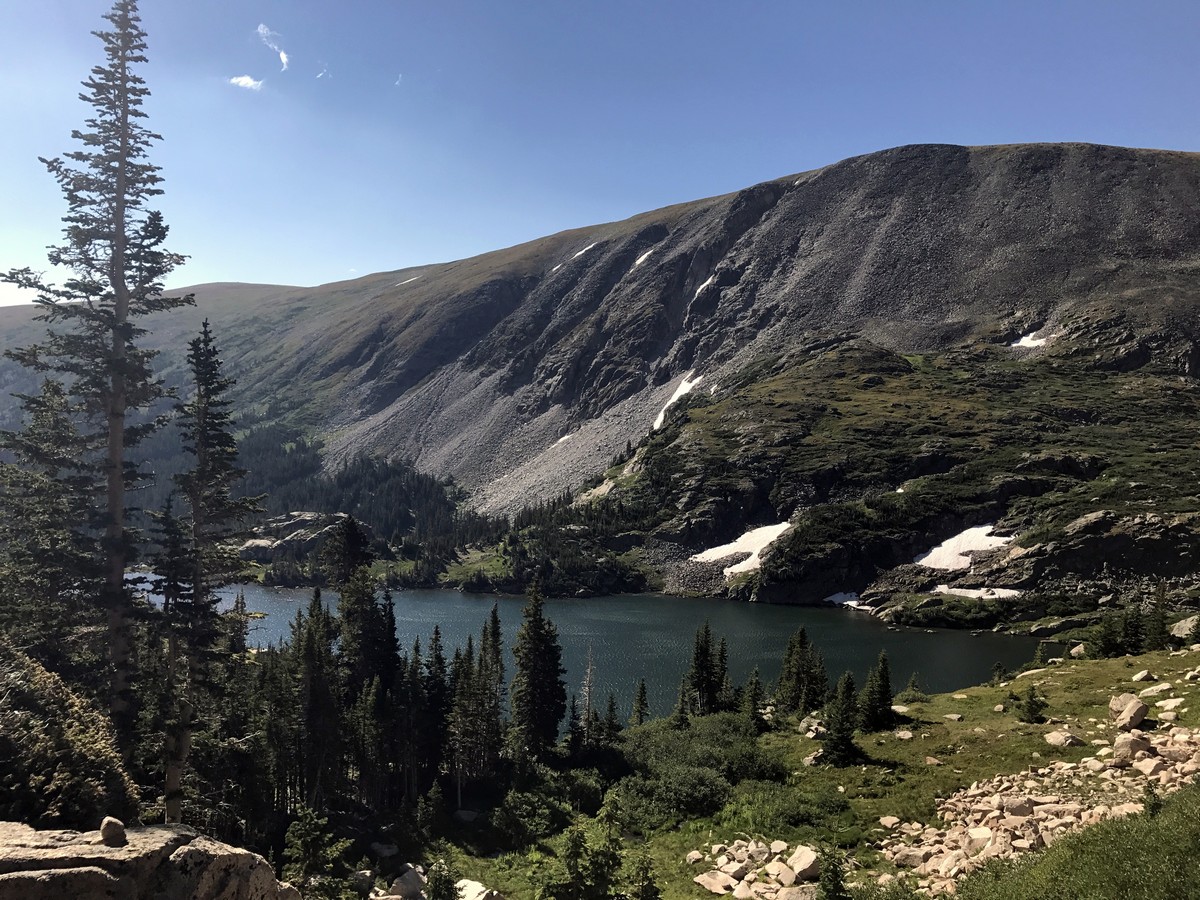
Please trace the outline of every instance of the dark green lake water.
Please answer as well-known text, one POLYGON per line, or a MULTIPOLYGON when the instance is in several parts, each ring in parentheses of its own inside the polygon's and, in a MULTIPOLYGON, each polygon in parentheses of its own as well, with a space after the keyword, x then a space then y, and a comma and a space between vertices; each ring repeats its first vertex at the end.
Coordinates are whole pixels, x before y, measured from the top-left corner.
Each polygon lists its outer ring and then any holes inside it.
MULTIPOLYGON (((997 660, 1014 669, 1033 658, 1036 639, 960 631, 891 630, 869 614, 848 609, 779 606, 681 598, 659 595, 626 595, 583 599, 547 599, 546 612, 557 626, 567 671, 568 690, 578 691, 590 647, 601 704, 609 690, 616 694, 623 717, 627 716, 638 679, 645 677, 653 711, 664 715, 671 709, 690 657, 695 631, 708 619, 715 636, 728 639, 730 675, 740 684, 757 665, 764 680, 771 681, 778 677, 782 653, 791 633, 802 625, 823 653, 831 680, 848 668, 860 683, 881 649, 888 652, 896 691, 902 688, 913 671, 918 671, 923 689, 941 692, 987 681, 997 660)), ((440 626, 448 656, 472 634, 477 636, 494 601, 498 603, 505 642, 509 650, 520 623, 524 597, 465 594, 440 590, 412 590, 395 593, 397 626, 402 646, 409 647, 417 636, 425 647, 435 624, 440 626)), ((248 607, 266 616, 255 623, 252 640, 261 647, 285 639, 297 609, 307 604, 312 591, 244 585, 248 607)), ((237 587, 221 592, 232 598, 237 587)))

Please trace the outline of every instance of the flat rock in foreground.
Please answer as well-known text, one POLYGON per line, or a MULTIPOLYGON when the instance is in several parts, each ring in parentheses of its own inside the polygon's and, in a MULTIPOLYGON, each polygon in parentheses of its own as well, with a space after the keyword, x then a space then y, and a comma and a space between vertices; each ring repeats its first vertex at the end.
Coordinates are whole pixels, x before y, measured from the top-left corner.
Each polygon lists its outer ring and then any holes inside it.
POLYGON ((261 856, 205 837, 187 826, 163 825, 126 829, 124 846, 107 846, 98 832, 40 831, 19 823, 0 823, 0 900, 149 900, 166 897, 194 900, 300 900, 297 890, 276 880, 272 868, 261 856))

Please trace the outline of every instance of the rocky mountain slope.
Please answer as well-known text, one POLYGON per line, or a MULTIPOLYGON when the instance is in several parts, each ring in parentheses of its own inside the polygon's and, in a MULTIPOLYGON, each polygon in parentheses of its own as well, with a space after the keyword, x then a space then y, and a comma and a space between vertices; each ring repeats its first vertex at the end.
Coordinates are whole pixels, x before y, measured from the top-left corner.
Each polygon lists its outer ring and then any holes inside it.
MULTIPOLYGON (((203 315, 211 319, 248 411, 261 420, 294 422, 325 437, 330 462, 358 453, 409 457, 428 472, 455 476, 485 511, 508 512, 588 485, 620 453, 655 432, 624 473, 611 504, 647 470, 667 470, 668 489, 641 492, 674 511, 638 530, 650 566, 677 579, 682 558, 737 537, 741 528, 801 518, 815 504, 861 501, 868 491, 896 491, 905 479, 964 472, 974 500, 899 516, 885 545, 860 542, 852 552, 823 559, 841 578, 819 577, 808 590, 862 590, 881 567, 855 562, 884 550, 890 568, 929 548, 929 539, 1014 512, 1010 500, 1090 490, 1095 473, 1156 443, 1125 414, 1125 429, 1084 429, 1109 413, 1116 396, 1136 411, 1158 404, 1162 428, 1182 427, 1194 409, 1200 260, 1200 157, 1194 154, 1074 144, 967 147, 941 145, 905 146, 615 223, 571 231, 470 259, 385 273, 313 289, 211 284, 196 289, 198 308, 153 326, 170 371, 181 365, 183 343, 203 315), (1017 465, 1023 448, 1058 459, 995 491, 989 480, 1017 465), (863 446, 897 448, 890 461, 851 463, 863 446), (738 472, 714 492, 710 476, 719 457, 738 472), (831 429, 831 419, 862 414, 861 427, 831 429), (1083 436, 1089 460, 1062 462, 1083 436), (991 454, 988 464, 967 472, 980 446, 991 454), (664 417, 665 405, 693 390, 664 417)), ((26 311, 0 310, 0 348, 27 340, 26 311)), ((753 590, 764 599, 788 599, 769 586, 776 575, 792 586, 808 578, 794 566, 775 565, 753 590)), ((1072 501, 1061 508, 1081 515, 1102 508, 1072 501)), ((1042 520, 1028 509, 1017 524, 1027 530, 1042 520)), ((6 368, 0 386, 21 381, 6 368)))

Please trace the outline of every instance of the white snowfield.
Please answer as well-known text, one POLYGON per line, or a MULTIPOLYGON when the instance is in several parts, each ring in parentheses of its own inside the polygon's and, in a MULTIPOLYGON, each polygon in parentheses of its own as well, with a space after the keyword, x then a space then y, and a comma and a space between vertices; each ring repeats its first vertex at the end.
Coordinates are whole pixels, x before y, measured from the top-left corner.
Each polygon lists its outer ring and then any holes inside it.
POLYGON ((826 597, 823 602, 855 609, 869 610, 870 608, 858 599, 858 594, 854 592, 839 592, 826 597))
POLYGON ((976 599, 1009 599, 1021 596, 1023 591, 1015 589, 993 588, 988 587, 977 589, 958 588, 943 584, 935 587, 934 593, 946 594, 976 599))
POLYGON ((702 292, 711 285, 715 278, 715 273, 709 276, 709 278, 698 287, 694 295, 694 300, 699 297, 702 292))
POLYGON ((1010 542, 1014 538, 991 535, 995 525, 985 525, 967 529, 936 546, 925 554, 914 558, 914 563, 931 568, 947 570, 968 569, 972 561, 970 554, 997 548, 1010 542))
POLYGON ((642 264, 648 258, 654 253, 657 248, 652 248, 645 252, 638 257, 633 264, 632 268, 636 268, 642 264))
POLYGON ((418 280, 422 276, 418 275, 410 278, 404 281, 396 283, 394 286, 402 286, 418 280))
POLYGON ((734 575, 757 570, 761 565, 760 553, 792 527, 790 522, 784 522, 778 524, 759 527, 746 532, 733 542, 718 546, 693 555, 690 559, 697 562, 715 562, 735 555, 750 554, 747 558, 723 569, 724 577, 729 578, 734 575))
POLYGON ((596 246, 598 242, 593 242, 579 251, 572 255, 572 259, 578 258, 583 255, 596 246))
POLYGON ((698 376, 693 379, 691 377, 694 372, 690 371, 683 376, 682 381, 666 404, 662 408, 658 414, 652 426, 652 430, 657 430, 662 426, 666 413, 672 404, 690 392, 697 385, 703 380, 703 376, 698 376))
POLYGON ((1015 348, 1033 348, 1040 347, 1046 344, 1050 336, 1039 337, 1035 337, 1037 330, 1021 337, 1016 341, 1008 346, 1015 348))

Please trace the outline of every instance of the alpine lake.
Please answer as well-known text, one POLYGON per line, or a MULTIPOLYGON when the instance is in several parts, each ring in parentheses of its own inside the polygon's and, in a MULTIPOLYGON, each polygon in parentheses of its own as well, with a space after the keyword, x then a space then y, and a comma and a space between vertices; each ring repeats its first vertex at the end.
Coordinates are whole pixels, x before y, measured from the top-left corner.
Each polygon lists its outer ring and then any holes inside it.
MULTIPOLYGON (((623 718, 628 716, 638 679, 645 678, 652 713, 667 714, 676 702, 680 682, 690 661, 696 631, 708 620, 715 640, 727 639, 729 672, 734 684, 742 684, 756 666, 765 683, 777 679, 784 650, 790 635, 801 626, 824 656, 831 683, 845 670, 852 671, 859 686, 881 650, 888 654, 894 690, 901 690, 915 671, 924 691, 944 692, 988 681, 997 661, 1012 671, 1032 660, 1039 639, 986 632, 894 628, 863 611, 837 607, 773 605, 648 594, 545 600, 546 616, 557 625, 569 691, 579 692, 590 652, 594 668, 594 695, 602 705, 609 691, 615 695, 623 718)), ((406 652, 418 637, 425 649, 435 625, 439 626, 447 658, 473 634, 476 641, 493 604, 498 604, 511 678, 512 647, 526 599, 521 596, 461 593, 453 590, 413 589, 393 593, 399 641, 406 652)), ((224 609, 243 591, 249 611, 254 614, 249 639, 256 646, 279 644, 288 638, 298 610, 306 609, 312 595, 312 588, 278 588, 246 583, 221 589, 224 609)), ((323 590, 324 602, 336 606, 337 592, 323 590)))

